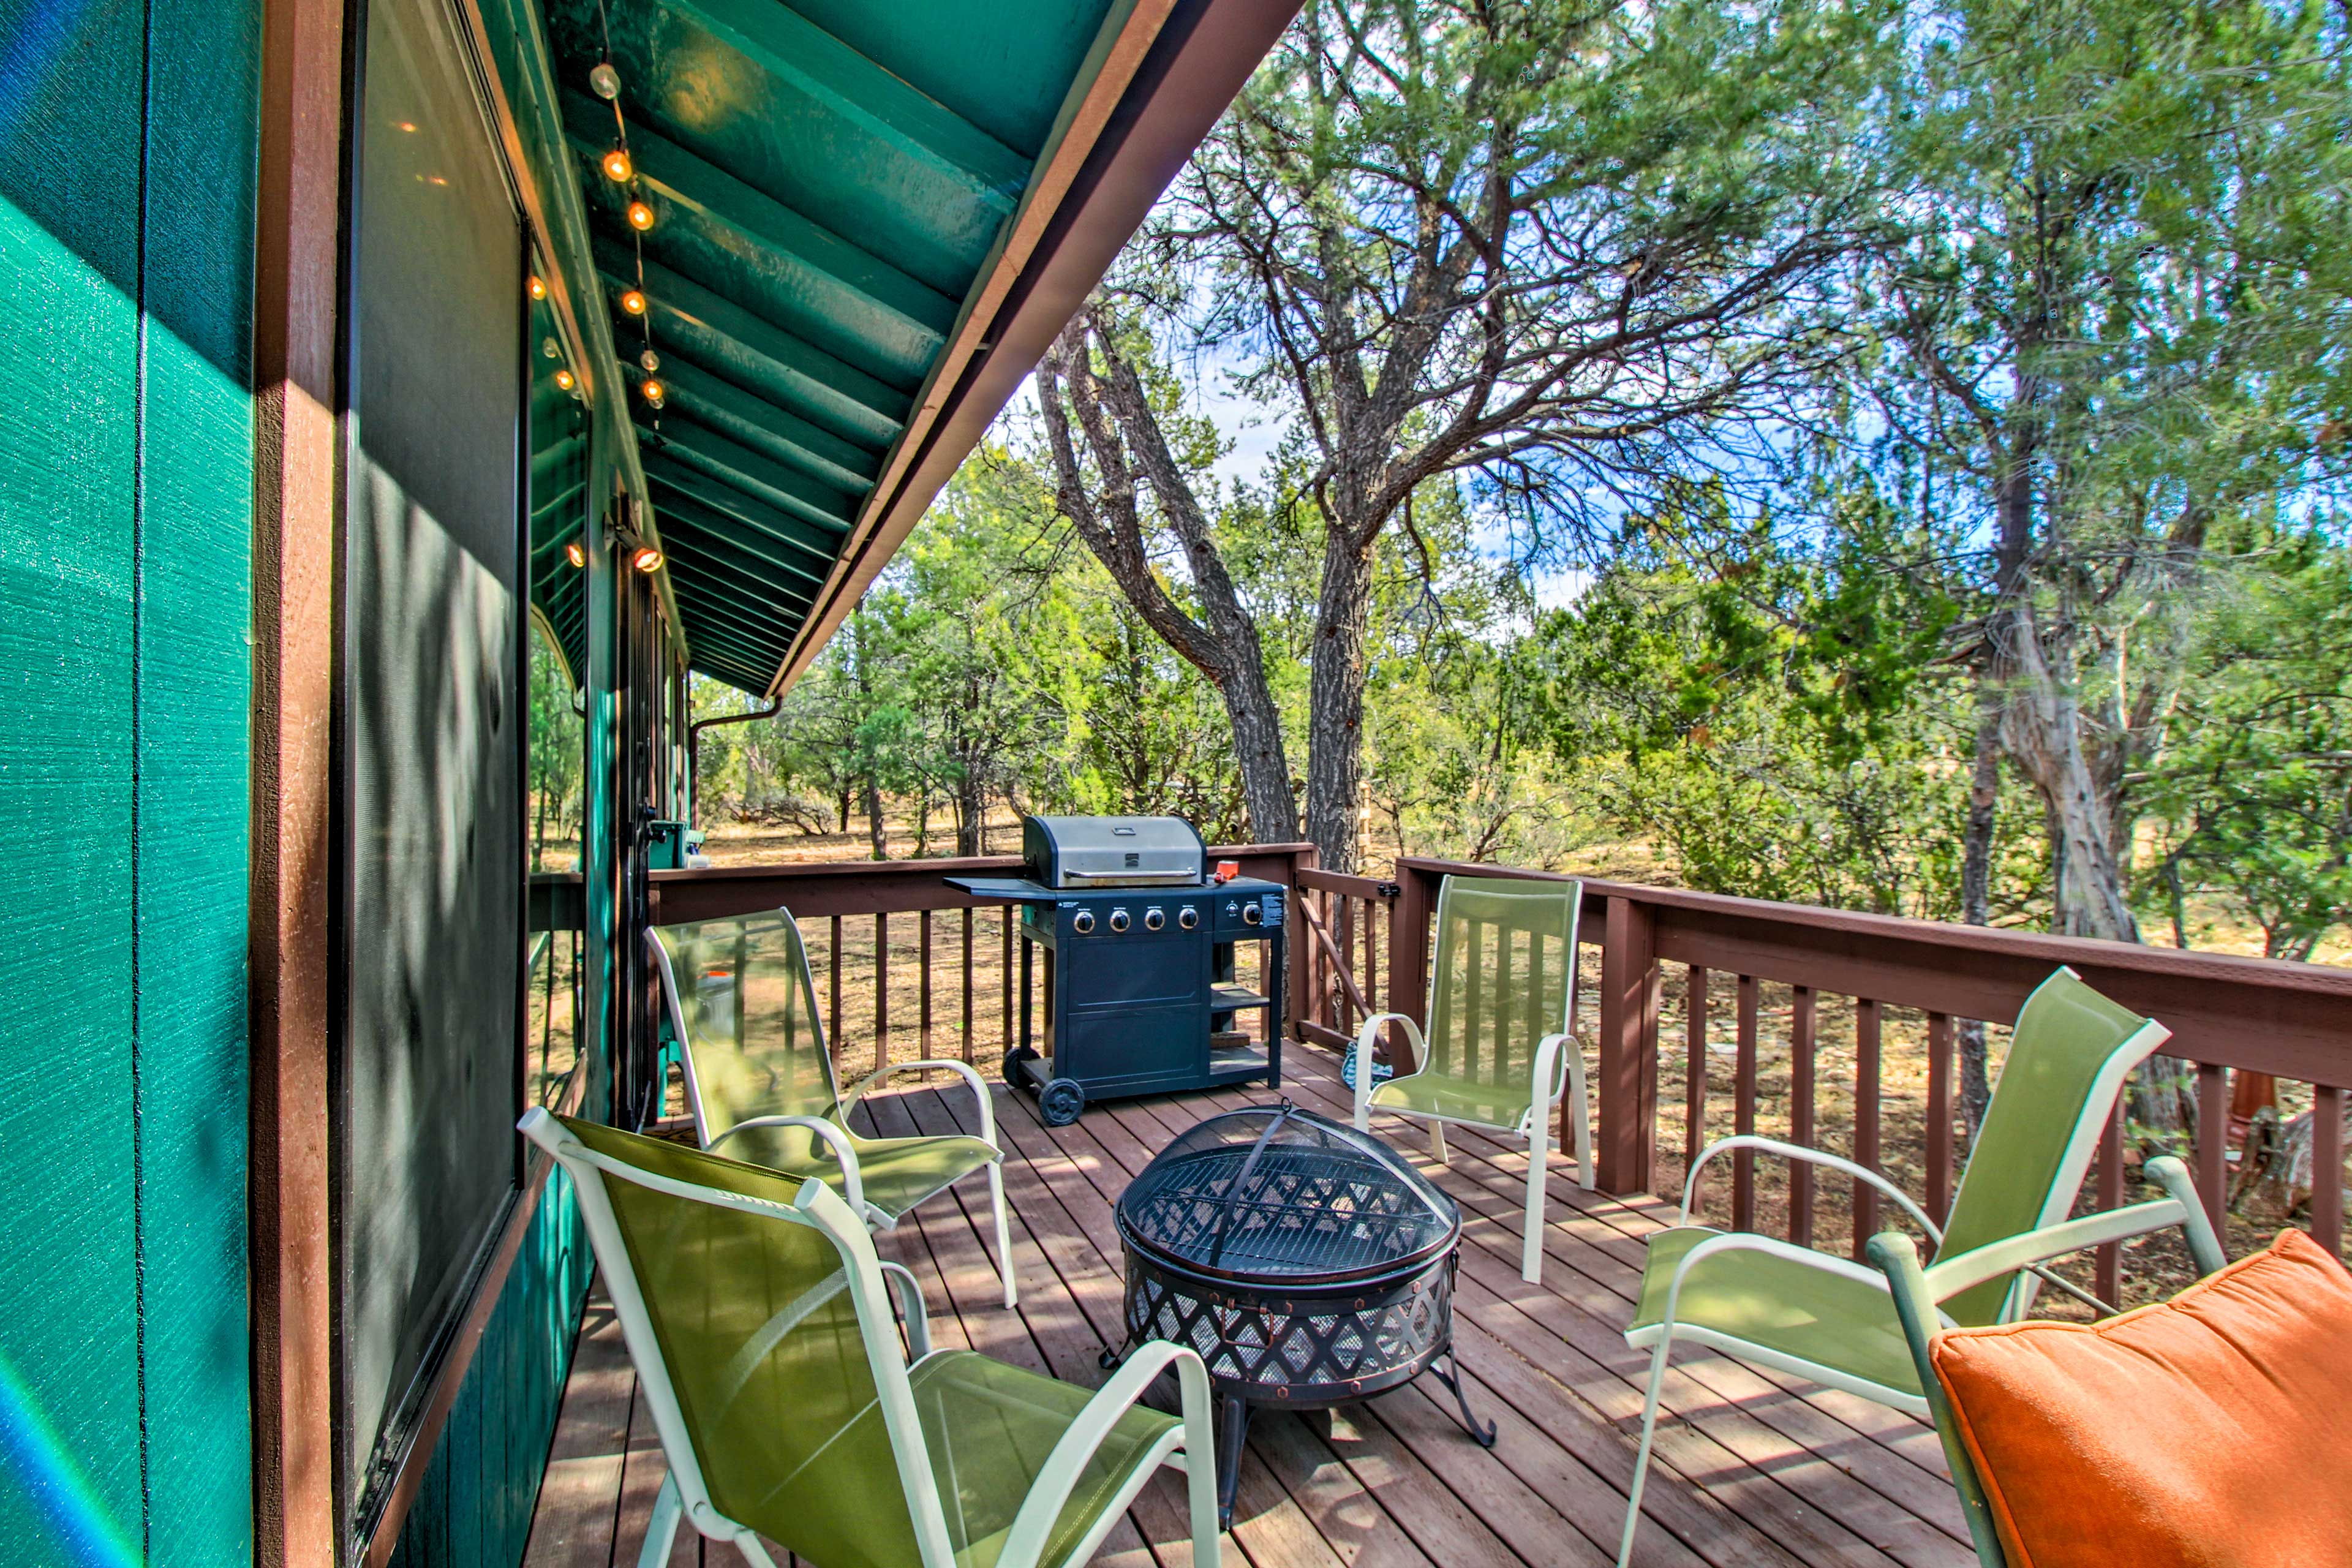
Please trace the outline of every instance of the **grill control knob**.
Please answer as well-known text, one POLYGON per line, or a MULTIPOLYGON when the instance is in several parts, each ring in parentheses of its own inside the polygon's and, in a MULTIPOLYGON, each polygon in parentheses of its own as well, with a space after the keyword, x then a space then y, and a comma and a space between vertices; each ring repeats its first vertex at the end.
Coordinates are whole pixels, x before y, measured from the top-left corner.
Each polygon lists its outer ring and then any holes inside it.
POLYGON ((1072 929, 1077 934, 1082 935, 1090 934, 1095 928, 1096 920, 1092 910, 1081 910, 1075 913, 1072 919, 1072 929))
POLYGON ((1165 914, 1159 907, 1147 908, 1144 917, 1144 927, 1149 931, 1158 931, 1165 926, 1165 914))
POLYGON ((1180 928, 1185 931, 1196 929, 1199 923, 1199 915, 1192 906, 1184 906, 1179 911, 1178 921, 1180 928))
POLYGON ((1252 901, 1244 905, 1241 912, 1243 923, 1253 926, 1260 924, 1262 921, 1262 910, 1259 902, 1252 901))
POLYGON ((1110 931, 1115 933, 1126 932, 1130 924, 1130 917, 1124 908, 1112 910, 1108 921, 1110 931))

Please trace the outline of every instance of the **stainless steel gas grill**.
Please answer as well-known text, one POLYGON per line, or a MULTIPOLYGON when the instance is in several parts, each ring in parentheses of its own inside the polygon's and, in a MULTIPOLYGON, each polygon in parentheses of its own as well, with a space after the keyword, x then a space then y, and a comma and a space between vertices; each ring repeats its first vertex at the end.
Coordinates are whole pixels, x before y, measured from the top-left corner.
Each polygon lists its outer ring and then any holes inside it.
POLYGON ((1021 1037, 1003 1065, 1007 1083, 1037 1095, 1042 1115, 1051 1126, 1074 1122, 1088 1100, 1279 1081, 1287 889, 1278 883, 1235 877, 1219 883, 1209 876, 1204 842, 1192 825, 1175 817, 1036 816, 1024 818, 1024 879, 948 879, 977 898, 1022 905, 1021 1037), (1265 1019, 1262 1039, 1239 1026, 1251 1015, 1265 1019))

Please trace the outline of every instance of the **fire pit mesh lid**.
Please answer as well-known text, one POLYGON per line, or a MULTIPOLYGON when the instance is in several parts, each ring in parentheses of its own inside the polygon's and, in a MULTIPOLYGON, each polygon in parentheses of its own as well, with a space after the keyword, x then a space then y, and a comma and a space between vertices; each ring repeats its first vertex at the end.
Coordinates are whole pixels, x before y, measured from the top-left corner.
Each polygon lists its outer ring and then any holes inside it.
POLYGON ((1374 1137, 1286 1103, 1225 1113, 1200 1122, 1157 1155, 1128 1186, 1116 1208, 1118 1226, 1129 1244, 1190 1271, 1230 1279, 1328 1283, 1351 1281, 1412 1268, 1451 1246, 1461 1224, 1455 1204, 1374 1137))

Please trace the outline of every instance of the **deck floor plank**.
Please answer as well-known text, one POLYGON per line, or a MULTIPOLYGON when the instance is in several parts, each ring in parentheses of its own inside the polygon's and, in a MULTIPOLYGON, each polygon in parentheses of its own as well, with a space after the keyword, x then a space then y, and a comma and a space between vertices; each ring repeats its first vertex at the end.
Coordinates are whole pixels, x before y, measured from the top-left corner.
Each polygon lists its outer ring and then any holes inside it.
MULTIPOLYGON (((1525 1152, 1463 1129, 1451 1136, 1451 1163, 1439 1166, 1416 1130, 1386 1121, 1377 1128, 1463 1206, 1465 1232, 1456 1300, 1456 1343, 1475 1410, 1499 1428, 1491 1452, 1464 1435, 1450 1395, 1433 1378, 1333 1413, 1263 1414, 1254 1422, 1222 1568, 1593 1568, 1612 1562, 1630 1479, 1647 1358, 1622 1343, 1647 1237, 1674 1220, 1672 1205, 1582 1192, 1559 1154, 1545 1226, 1546 1276, 1539 1287, 1517 1278, 1525 1152)), ((1973 1560, 1932 1431, 1901 1414, 1719 1356, 1688 1354, 1671 1370, 1637 1563, 1647 1568, 1963 1568, 1973 1560)), ((1020 1308, 1003 1310, 985 1184, 977 1179, 927 1204, 877 1243, 882 1256, 905 1264, 923 1286, 935 1346, 972 1350, 1091 1387, 1106 1380, 1097 1356, 1122 1333, 1117 1195, 1151 1156, 1200 1118, 1264 1098, 1228 1092, 1093 1106, 1070 1128, 1045 1128, 1029 1099, 995 1091, 1020 1308)), ((615 1321, 601 1294, 591 1303, 541 1494, 525 1568, 623 1568, 635 1563, 664 1464, 615 1321)), ((1108 1568, 1192 1568, 1181 1479, 1167 1475, 1147 1489, 1096 1558, 1108 1568)), ((953 1083, 872 1097, 859 1111, 861 1127, 887 1135, 978 1131, 970 1092, 953 1083)), ((1350 1105, 1328 1053, 1295 1048, 1283 1092, 1298 1104, 1346 1121, 1350 1105)), ((685 1530, 667 1568, 734 1562, 732 1552, 685 1530)))

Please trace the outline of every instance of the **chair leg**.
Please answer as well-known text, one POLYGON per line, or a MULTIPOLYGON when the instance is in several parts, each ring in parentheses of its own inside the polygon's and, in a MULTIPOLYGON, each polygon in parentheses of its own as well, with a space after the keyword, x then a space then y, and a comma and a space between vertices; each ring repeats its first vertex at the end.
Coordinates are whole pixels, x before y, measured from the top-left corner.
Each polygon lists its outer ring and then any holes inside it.
POLYGON ((666 1476, 656 1498, 652 1515, 638 1559, 638 1568, 665 1568, 670 1559, 676 1537, 682 1517, 682 1500, 674 1474, 666 1476))
POLYGON ((996 1260, 1003 1289, 1003 1305, 1008 1311, 1016 1306, 1017 1293, 1014 1277, 1011 1266, 1008 1217, 1003 1185, 1002 1164, 1000 1161, 992 1163, 987 1167, 992 1208, 996 1237, 996 1260))
POLYGON ((1539 1104, 1530 1124, 1525 1211, 1523 1218, 1522 1279, 1536 1285, 1541 1281, 1549 1144, 1548 1119, 1539 1104))
POLYGON ((1430 1125, 1430 1147, 1433 1157, 1442 1165, 1450 1165, 1450 1157, 1443 1122, 1432 1121, 1430 1125))
POLYGON ((748 1531, 734 1539, 737 1550, 753 1568, 777 1568, 774 1560, 756 1536, 748 1531))
POLYGON ((1673 1342, 1670 1325, 1663 1331, 1654 1352, 1646 1390, 1642 1429, 1635 1467, 1629 1492, 1627 1511, 1616 1568, 1628 1568, 1641 1514, 1642 1500, 1654 1447, 1654 1430, 1664 1378, 1673 1342))

